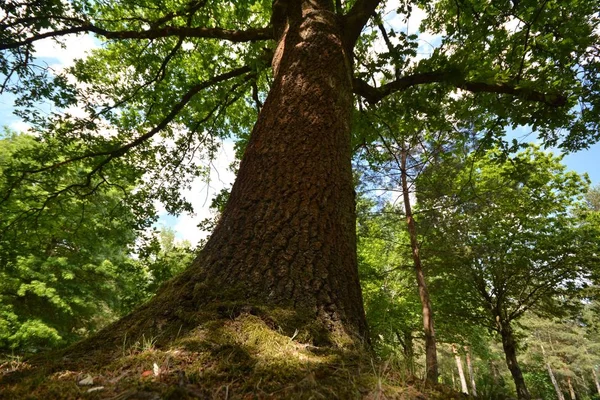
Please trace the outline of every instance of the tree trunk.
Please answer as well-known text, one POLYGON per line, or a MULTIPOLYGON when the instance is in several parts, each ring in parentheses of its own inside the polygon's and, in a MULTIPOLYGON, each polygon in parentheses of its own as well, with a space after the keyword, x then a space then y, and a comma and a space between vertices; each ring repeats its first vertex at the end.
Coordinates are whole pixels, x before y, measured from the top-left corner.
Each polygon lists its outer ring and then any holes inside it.
POLYGON ((401 180, 404 206, 412 253, 419 294, 422 306, 423 326, 425 339, 426 361, 426 380, 434 384, 438 379, 438 369, 436 343, 432 309, 430 298, 422 267, 417 236, 416 224, 413 217, 410 200, 410 195, 408 187, 408 176, 406 166, 407 154, 407 150, 403 148, 401 156, 401 180))
POLYGON ((466 354, 466 360, 471 384, 472 392, 473 396, 477 396, 477 392, 475 379, 474 372, 472 364, 470 348, 467 346, 464 347, 466 354))
POLYGON ((549 362, 547 359, 545 351, 543 345, 540 345, 545 364, 551 380, 557 394, 558 400, 565 400, 564 396, 556 379, 549 362))
POLYGON ((576 400, 576 395, 572 384, 572 380, 570 376, 568 377, 567 378, 567 382, 569 390, 570 396, 571 396, 571 400, 576 400))
POLYGON ((595 385, 599 396, 600 396, 600 383, 598 379, 597 372, 596 374, 595 368, 596 367, 592 366, 592 373, 594 380, 595 385))
POLYGON ((452 344, 452 352, 453 352, 457 368, 460 380, 462 392, 468 394, 468 389, 466 381, 464 372, 463 370, 461 358, 458 352, 455 344, 452 344))
POLYGON ((499 386, 500 384, 500 379, 498 371, 496 366, 493 360, 491 358, 489 361, 489 365, 492 376, 493 382, 495 386, 499 386))
POLYGON ((521 399, 530 399, 530 395, 528 391, 519 365, 517 360, 516 349, 516 345, 512 328, 509 322, 505 321, 506 322, 498 323, 502 340, 503 350, 504 350, 506 362, 514 381, 518 398, 521 399))
POLYGON ((280 37, 273 59, 274 81, 247 145, 230 198, 214 231, 201 253, 189 268, 162 288, 154 299, 109 329, 135 335, 144 332, 159 332, 161 340, 168 337, 165 328, 177 333, 180 326, 193 327, 202 311, 217 304, 236 310, 252 308, 285 310, 290 330, 306 328, 316 345, 368 342, 367 328, 358 276, 356 253, 355 201, 351 161, 351 124, 353 104, 350 55, 346 53, 338 20, 332 9, 332 2, 323 0, 291 0, 274 12, 273 23, 280 37))
POLYGON ((581 371, 580 372, 580 376, 581 382, 583 389, 584 393, 588 393, 590 392, 590 388, 587 381, 584 370, 583 370, 581 371))
POLYGON ((549 363, 547 362, 546 361, 546 366, 552 383, 554 387, 556 393, 559 400, 565 400, 565 398, 555 377, 551 367, 549 363))
POLYGON ((329 1, 289 1, 287 21, 273 59, 274 83, 255 126, 240 166, 237 178, 219 224, 193 267, 196 282, 206 281, 225 287, 239 287, 246 299, 308 311, 323 322, 331 332, 340 330, 352 336, 366 338, 366 326, 356 260, 355 205, 351 160, 350 125, 353 103, 350 62, 341 39, 341 30, 329 1))
POLYGON ((402 346, 405 363, 410 373, 413 374, 415 373, 414 357, 414 347, 412 333, 410 330, 407 329, 400 332, 396 330, 396 335, 402 346))

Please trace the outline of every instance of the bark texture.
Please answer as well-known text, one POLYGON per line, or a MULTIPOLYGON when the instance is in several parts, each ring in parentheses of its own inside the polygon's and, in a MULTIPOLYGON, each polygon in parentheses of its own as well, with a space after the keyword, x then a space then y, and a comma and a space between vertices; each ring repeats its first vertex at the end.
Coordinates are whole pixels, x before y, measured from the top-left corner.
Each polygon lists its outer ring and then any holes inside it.
POLYGON ((237 288, 236 296, 263 303, 287 306, 310 311, 331 329, 342 329, 352 336, 366 337, 367 332, 357 271, 355 225, 355 203, 351 164, 350 126, 352 107, 351 65, 342 41, 341 28, 329 1, 297 1, 278 2, 273 21, 275 29, 281 36, 273 59, 274 82, 251 136, 226 208, 219 223, 204 250, 192 267, 194 286, 192 292, 197 296, 217 285, 227 288, 237 288))
POLYGON ((401 156, 401 180, 405 212, 411 247, 413 262, 418 288, 419 295, 422 307, 423 327, 425 339, 426 361, 426 377, 427 381, 433 383, 438 381, 438 367, 436 343, 432 309, 429 293, 422 266, 417 237, 417 231, 416 226, 412 212, 408 184, 407 161, 408 151, 403 148, 401 156))
POLYGON ((499 329, 502 339, 502 343, 506 361, 509 370, 510 370, 516 388, 518 399, 530 399, 531 397, 528 391, 524 380, 523 375, 517 360, 516 347, 516 343, 514 338, 514 334, 509 322, 507 321, 502 322, 498 321, 499 329))
MULTIPOLYGON (((275 2, 272 22, 278 43, 273 60, 274 82, 253 130, 227 205, 215 230, 199 256, 187 270, 160 289, 154 299, 80 347, 80 353, 92 347, 107 347, 107 341, 119 342, 119 338, 154 334, 164 343, 180 334, 181 329, 191 329, 202 322, 202 315, 217 308, 227 316, 241 310, 275 310, 286 317, 290 330, 307 331, 315 344, 360 344, 368 338, 356 260, 355 203, 351 162, 350 125, 353 104, 350 61, 342 39, 342 27, 329 1, 288 0, 275 2)), ((273 318, 273 325, 281 329, 282 318, 273 318)))

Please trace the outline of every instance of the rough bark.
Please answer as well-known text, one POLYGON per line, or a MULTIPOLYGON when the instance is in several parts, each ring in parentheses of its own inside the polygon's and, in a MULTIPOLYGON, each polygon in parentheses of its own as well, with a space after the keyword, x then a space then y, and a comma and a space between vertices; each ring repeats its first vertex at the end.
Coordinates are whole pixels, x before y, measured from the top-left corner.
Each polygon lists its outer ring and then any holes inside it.
POLYGON ((540 345, 545 364, 556 393, 557 395, 558 400, 565 400, 564 396, 556 379, 550 364, 546 356, 545 350, 543 346, 544 345, 540 345))
POLYGON ((203 311, 220 304, 232 312, 242 309, 273 309, 290 311, 296 318, 284 313, 292 329, 307 330, 316 344, 360 343, 368 340, 367 328, 359 282, 356 256, 355 203, 351 163, 350 124, 353 104, 350 62, 342 40, 341 27, 329 1, 296 1, 278 2, 278 10, 272 22, 280 36, 273 60, 274 81, 252 133, 227 205, 214 232, 199 256, 185 272, 163 287, 154 299, 100 335, 122 337, 124 332, 130 337, 149 331, 159 335, 160 340, 168 340, 167 329, 177 333, 181 326, 194 327, 203 311))
POLYGON ((366 327, 357 270, 356 253, 354 195, 351 167, 350 126, 352 108, 351 67, 341 39, 341 30, 329 1, 288 1, 285 10, 286 20, 278 46, 273 60, 274 82, 251 136, 226 208, 219 223, 201 255, 194 264, 198 277, 225 287, 242 286, 244 297, 271 304, 284 305, 311 311, 331 327, 338 325, 351 335, 366 337, 366 327))
POLYGON ((469 347, 465 346, 464 348, 466 353, 466 361, 470 380, 472 391, 473 396, 477 397, 477 393, 475 377, 471 358, 471 352, 469 347))
POLYGON ((501 323, 498 320, 499 329, 502 339, 502 343, 506 361, 509 370, 510 370, 516 388, 518 399, 530 399, 531 397, 528 391, 524 380, 523 375, 517 360, 516 347, 516 343, 514 338, 514 334, 509 322, 505 321, 501 323))
POLYGON ((460 355, 455 344, 452 344, 452 350, 455 360, 460 380, 461 386, 461 391, 464 393, 469 394, 466 380, 464 372, 460 355))
POLYGON ((408 185, 408 177, 406 165, 407 156, 407 152, 404 148, 401 155, 401 180, 405 212, 408 230, 410 238, 412 256, 413 260, 419 295, 422 306, 423 326, 425 339, 426 361, 426 377, 427 381, 433 383, 438 381, 438 371, 437 354, 435 334, 432 309, 428 288, 426 283, 421 261, 417 236, 417 230, 412 211, 410 200, 410 195, 408 185))

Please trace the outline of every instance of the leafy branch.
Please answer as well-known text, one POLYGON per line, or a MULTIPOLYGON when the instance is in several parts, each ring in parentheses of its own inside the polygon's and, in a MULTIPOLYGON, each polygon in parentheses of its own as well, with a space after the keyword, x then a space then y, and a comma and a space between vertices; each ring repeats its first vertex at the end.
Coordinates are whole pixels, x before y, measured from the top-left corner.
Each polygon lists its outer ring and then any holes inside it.
POLYGON ((19 184, 29 175, 56 169, 62 166, 85 159, 101 157, 106 157, 94 167, 91 171, 86 174, 88 183, 89 184, 91 177, 100 171, 112 160, 124 155, 134 148, 144 143, 166 127, 192 99, 197 94, 201 91, 217 84, 242 75, 250 73, 253 70, 247 66, 243 66, 194 85, 183 95, 181 99, 162 120, 153 129, 133 140, 114 149, 96 152, 91 152, 52 164, 38 168, 21 171, 20 177, 13 182, 10 186, 0 202, 6 201, 19 184))
POLYGON ((174 36, 177 37, 222 39, 234 42, 247 42, 272 39, 272 30, 269 28, 255 28, 244 30, 235 30, 219 28, 193 27, 185 27, 169 26, 139 31, 132 30, 116 31, 112 31, 81 21, 82 25, 37 34, 20 41, 7 41, 0 44, 0 50, 14 49, 25 46, 37 41, 48 38, 54 38, 71 34, 84 33, 93 33, 108 39, 118 40, 131 39, 155 39, 174 36))
POLYGON ((463 89, 475 93, 489 93, 506 94, 516 96, 528 101, 539 102, 554 107, 560 107, 566 105, 567 99, 564 95, 553 93, 545 93, 533 90, 509 83, 490 83, 484 82, 468 81, 457 75, 455 71, 442 70, 433 72, 419 73, 402 77, 379 87, 372 86, 360 78, 353 78, 353 89, 355 93, 363 97, 371 104, 375 104, 391 94, 404 91, 410 88, 421 84, 440 83, 446 83, 454 85, 457 88, 463 89))

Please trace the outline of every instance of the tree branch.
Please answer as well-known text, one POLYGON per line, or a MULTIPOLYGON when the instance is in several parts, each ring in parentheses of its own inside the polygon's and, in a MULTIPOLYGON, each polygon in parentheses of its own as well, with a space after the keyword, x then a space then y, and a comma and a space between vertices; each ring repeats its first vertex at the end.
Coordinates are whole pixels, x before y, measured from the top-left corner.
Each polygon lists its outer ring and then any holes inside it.
POLYGON ((405 76, 394 81, 383 85, 377 88, 370 85, 364 81, 358 78, 353 78, 353 89, 355 93, 363 97, 371 104, 375 104, 387 96, 394 93, 403 91, 409 88, 420 84, 435 83, 448 83, 453 85, 457 88, 463 89, 475 93, 488 93, 507 94, 515 96, 525 100, 542 103, 554 107, 564 106, 567 100, 566 96, 556 93, 544 93, 527 88, 520 87, 510 83, 493 83, 468 81, 456 76, 456 72, 446 71, 435 71, 433 72, 423 73, 405 76))
POLYGON ((57 37, 79 33, 94 33, 105 38, 118 40, 129 39, 154 39, 174 36, 184 38, 203 38, 222 39, 234 42, 247 42, 272 39, 272 30, 269 28, 253 28, 246 30, 233 30, 218 28, 192 27, 185 27, 169 26, 141 31, 125 30, 127 31, 110 31, 82 21, 82 25, 38 34, 20 41, 7 41, 0 43, 0 50, 4 50, 18 48, 49 37, 57 37))
POLYGON ((180 101, 176 104, 165 118, 161 122, 148 132, 132 141, 123 145, 119 148, 102 152, 89 153, 34 170, 25 171, 28 173, 36 173, 57 168, 63 165, 88 158, 103 156, 108 156, 100 165, 100 167, 104 165, 110 160, 123 155, 133 148, 138 146, 165 128, 177 115, 193 97, 200 91, 216 84, 252 71, 250 67, 244 66, 214 77, 208 80, 195 85, 186 92, 180 101))
POLYGON ((381 0, 358 0, 347 14, 343 16, 344 36, 345 44, 349 50, 353 48, 361 33, 363 28, 374 13, 381 0))

